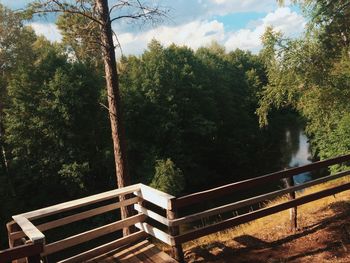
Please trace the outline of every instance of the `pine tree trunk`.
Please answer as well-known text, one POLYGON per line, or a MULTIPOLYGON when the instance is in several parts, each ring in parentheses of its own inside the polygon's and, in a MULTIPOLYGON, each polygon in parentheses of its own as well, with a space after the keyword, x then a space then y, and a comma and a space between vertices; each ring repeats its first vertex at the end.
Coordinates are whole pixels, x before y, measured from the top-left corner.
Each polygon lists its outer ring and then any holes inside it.
MULTIPOLYGON (((114 44, 108 5, 108 0, 96 0, 96 7, 100 18, 99 20, 104 24, 100 26, 101 34, 102 54, 105 70, 105 74, 107 90, 109 114, 112 134, 117 180, 118 188, 124 187, 130 184, 130 180, 127 169, 126 148, 124 130, 122 123, 120 104, 120 95, 118 77, 114 44)), ((121 217, 124 218, 131 216, 131 211, 125 207, 121 207, 121 217)), ((129 234, 129 229, 123 229, 124 236, 129 234)), ((122 201, 125 197, 121 197, 122 201)))

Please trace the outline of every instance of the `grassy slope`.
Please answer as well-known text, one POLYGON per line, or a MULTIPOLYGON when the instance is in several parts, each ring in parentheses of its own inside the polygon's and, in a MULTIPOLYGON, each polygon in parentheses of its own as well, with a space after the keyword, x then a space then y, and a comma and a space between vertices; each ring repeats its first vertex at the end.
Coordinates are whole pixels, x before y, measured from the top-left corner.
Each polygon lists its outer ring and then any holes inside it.
MULTIPOLYGON (((284 211, 252 222, 244 225, 215 234, 184 244, 186 261, 191 262, 250 262, 254 263, 265 262, 313 262, 324 263, 331 262, 350 262, 350 190, 345 192, 306 204, 298 208, 298 230, 295 234, 289 231, 289 211, 284 211)), ((349 182, 350 178, 347 178, 310 188, 299 195, 303 195, 337 185, 344 182, 349 182)), ((267 204, 272 205, 285 200, 285 196, 267 204)))

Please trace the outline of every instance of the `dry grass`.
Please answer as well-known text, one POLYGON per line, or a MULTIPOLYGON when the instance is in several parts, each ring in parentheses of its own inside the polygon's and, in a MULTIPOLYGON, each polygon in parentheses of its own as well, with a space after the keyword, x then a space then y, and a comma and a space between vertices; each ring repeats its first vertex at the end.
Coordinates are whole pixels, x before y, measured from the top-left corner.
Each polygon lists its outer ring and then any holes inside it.
MULTIPOLYGON (((273 239, 275 233, 280 233, 281 231, 289 233, 290 216, 289 209, 281 212, 262 218, 253 221, 249 223, 245 224, 213 234, 188 242, 184 244, 184 249, 190 249, 196 246, 200 246, 220 241, 222 242, 230 240, 234 237, 253 233, 261 235, 267 234, 273 239)), ((346 191, 333 196, 326 197, 298 207, 298 218, 299 226, 307 225, 314 213, 321 208, 325 208, 335 202, 342 200, 349 200, 350 193, 346 191)), ((311 187, 297 194, 297 197, 306 195, 343 184, 350 182, 350 177, 346 177, 311 187)), ((284 202, 288 200, 288 196, 283 196, 267 202, 265 204, 266 207, 273 206, 284 202)))
MULTIPOLYGON (((350 190, 334 195, 298 207, 298 230, 296 234, 289 231, 290 226, 289 211, 287 210, 230 229, 206 236, 184 244, 184 248, 187 260, 190 262, 233 262, 222 259, 222 257, 229 258, 231 254, 240 253, 240 250, 244 251, 249 250, 249 242, 253 244, 252 249, 249 253, 256 254, 260 257, 265 257, 262 251, 255 251, 256 247, 264 247, 264 244, 276 244, 276 249, 271 245, 269 249, 262 249, 269 251, 265 256, 274 258, 279 257, 277 251, 275 254, 271 252, 275 250, 290 255, 286 258, 281 256, 278 261, 270 261, 273 262, 350 262, 350 259, 346 255, 344 261, 340 258, 334 259, 333 254, 326 250, 331 243, 329 249, 338 253, 347 252, 350 246, 344 238, 339 236, 341 229, 335 234, 336 229, 347 223, 349 218, 345 218, 344 222, 340 221, 330 230, 327 224, 322 225, 323 229, 310 230, 313 226, 330 221, 329 226, 332 222, 332 218, 337 217, 337 211, 336 207, 340 204, 344 204, 350 206, 350 190), (325 246, 324 251, 323 250, 318 253, 311 253, 306 251, 313 251, 313 244, 316 250, 320 247, 325 246), (300 244, 311 246, 305 251, 300 247, 300 244), (227 251, 232 250, 228 255, 224 254, 223 250, 227 251), (247 242, 243 241, 244 237, 249 237, 247 242), (333 239, 338 241, 333 245, 333 239), (216 260, 215 254, 219 255, 216 260), (317 244, 318 241, 323 244, 317 244)), ((342 184, 350 182, 350 178, 346 177, 312 187, 296 194, 299 196, 307 195, 311 193, 316 192, 342 184)), ((286 196, 275 199, 267 203, 266 206, 272 206, 288 200, 286 196)), ((347 213, 342 210, 348 208, 344 206, 338 212, 347 213)), ((252 261, 237 261, 236 258, 234 262, 254 262, 252 261)))

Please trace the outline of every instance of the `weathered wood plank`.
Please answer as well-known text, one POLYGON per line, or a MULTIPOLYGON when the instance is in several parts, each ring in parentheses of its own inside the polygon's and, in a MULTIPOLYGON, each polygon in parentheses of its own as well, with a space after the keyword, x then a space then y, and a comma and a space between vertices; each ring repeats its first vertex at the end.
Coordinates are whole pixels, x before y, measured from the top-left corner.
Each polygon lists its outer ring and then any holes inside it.
POLYGON ((44 251, 43 255, 45 256, 65 249, 74 246, 91 240, 110 233, 114 232, 123 228, 123 227, 127 227, 135 224, 136 223, 144 221, 147 215, 140 214, 115 222, 93 229, 73 236, 71 236, 66 238, 47 245, 44 247, 44 251))
MULTIPOLYGON (((185 263, 184 256, 182 245, 181 243, 175 243, 172 247, 171 252, 171 256, 181 263, 185 263)), ((180 230, 178 226, 170 226, 168 229, 169 232, 172 237, 180 234, 180 230)), ((177 211, 169 210, 167 210, 167 217, 169 221, 173 220, 177 218, 177 211)))
POLYGON ((27 244, 7 249, 0 251, 0 262, 10 262, 19 259, 36 255, 40 255, 40 254, 43 250, 43 245, 39 243, 37 244, 27 244))
POLYGON ((137 241, 148 236, 145 232, 141 231, 138 231, 127 236, 108 243, 79 254, 69 258, 63 260, 57 263, 76 263, 85 261, 102 255, 107 253, 120 247, 137 241))
POLYGON ((145 250, 146 251, 152 247, 154 247, 155 246, 151 244, 147 241, 145 242, 143 242, 142 245, 137 247, 137 249, 133 249, 132 251, 129 251, 136 256, 135 257, 140 261, 138 262, 151 263, 155 263, 145 254, 145 250))
POLYGON ((135 204, 134 207, 135 210, 146 215, 151 218, 167 226, 169 226, 169 220, 166 218, 150 210, 145 208, 138 204, 135 204))
POLYGON ((133 244, 117 249, 99 257, 97 257, 87 262, 94 262, 105 263, 110 262, 131 263, 137 263, 141 262, 154 263, 179 263, 168 255, 159 249, 153 244, 147 240, 143 240, 135 244, 133 244))
POLYGON ((149 243, 147 247, 147 249, 143 250, 143 254, 145 254, 151 261, 152 262, 164 262, 163 258, 159 255, 162 251, 158 251, 154 244, 149 243))
MULTIPOLYGON (((118 251, 112 251, 114 252, 110 253, 111 257, 108 257, 108 259, 111 258, 121 263, 139 263, 140 261, 137 257, 137 255, 142 247, 143 247, 145 243, 149 243, 148 242, 147 240, 143 240, 135 244, 131 244, 131 245, 120 248, 118 251)), ((103 262, 101 259, 99 260, 102 262, 103 262)))
POLYGON ((350 182, 342 185, 331 188, 314 193, 285 202, 281 204, 270 207, 265 208, 249 213, 225 220, 220 222, 197 230, 193 230, 175 237, 174 238, 176 243, 182 243, 213 233, 251 221, 260 218, 297 206, 313 201, 320 199, 324 197, 348 190, 350 189, 350 182))
POLYGON ((140 201, 142 199, 139 197, 133 197, 135 198, 126 199, 122 201, 115 203, 96 208, 94 209, 69 216, 43 224, 37 226, 39 230, 44 231, 64 225, 81 220, 95 216, 104 213, 120 208, 126 206, 134 204, 140 201))
POLYGON ((313 163, 303 166, 282 171, 271 173, 263 176, 257 177, 234 183, 229 184, 215 188, 181 197, 174 200, 174 207, 179 208, 186 206, 196 203, 205 201, 211 199, 217 198, 224 195, 230 194, 234 191, 243 190, 257 186, 262 184, 267 183, 278 180, 283 178, 292 176, 317 169, 340 163, 350 160, 350 154, 313 163))
MULTIPOLYGON (((126 206, 134 204, 140 201, 142 199, 139 197, 135 197, 133 198, 127 199, 123 201, 107 205, 90 210, 83 212, 52 221, 39 225, 37 227, 41 232, 45 231, 64 225, 71 223, 91 217, 104 213, 117 209, 123 206, 126 206)), ((25 237, 25 235, 23 231, 18 231, 10 234, 10 239, 14 240, 20 238, 25 237)))
POLYGON ((122 188, 113 190, 98 194, 79 199, 73 200, 68 202, 62 203, 44 208, 29 212, 20 214, 30 220, 36 219, 55 214, 63 212, 69 210, 99 202, 120 196, 121 195, 125 195, 136 191, 140 188, 140 184, 136 184, 122 188))
POLYGON ((151 249, 149 249, 144 252, 152 261, 156 263, 160 262, 165 263, 178 263, 178 261, 177 261, 169 256, 169 255, 164 252, 160 250, 152 244, 152 245, 151 249))
POLYGON ((195 221, 203 218, 230 211, 254 204, 273 198, 289 193, 297 191, 319 184, 340 178, 346 176, 350 175, 350 171, 346 171, 331 175, 301 184, 291 187, 264 194, 243 200, 228 204, 217 207, 193 214, 172 220, 169 221, 169 223, 172 227, 178 225, 195 221))
POLYGON ((17 232, 21 232, 25 237, 25 235, 23 231, 21 231, 21 229, 15 221, 11 221, 6 224, 6 227, 8 235, 8 240, 9 248, 11 248, 15 246, 18 246, 23 244, 22 240, 19 239, 22 237, 17 238, 13 237, 13 233, 17 232))
POLYGON ((16 222, 28 238, 34 243, 45 243, 45 236, 26 218, 23 216, 19 215, 17 216, 13 216, 14 221, 16 222))
POLYGON ((150 187, 142 184, 140 184, 141 188, 141 191, 135 193, 136 196, 141 194, 140 198, 141 197, 145 200, 165 209, 171 209, 171 202, 175 197, 166 193, 163 192, 150 187))
POLYGON ((173 245, 175 244, 173 238, 168 234, 163 231, 152 226, 147 223, 143 222, 144 223, 136 223, 135 225, 138 229, 142 230, 156 238, 161 241, 169 245, 173 245))

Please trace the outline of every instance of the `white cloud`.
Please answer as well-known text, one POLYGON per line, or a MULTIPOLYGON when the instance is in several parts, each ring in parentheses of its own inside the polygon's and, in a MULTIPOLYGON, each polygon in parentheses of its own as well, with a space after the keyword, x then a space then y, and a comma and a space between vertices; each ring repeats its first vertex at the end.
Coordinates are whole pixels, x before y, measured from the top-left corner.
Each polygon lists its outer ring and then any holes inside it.
MULTIPOLYGON (((245 50, 249 50, 256 53, 261 47, 261 37, 267 26, 272 26, 277 30, 282 31, 285 35, 290 37, 298 35, 304 30, 305 24, 305 19, 300 15, 295 12, 292 12, 290 8, 286 7, 277 9, 273 12, 268 13, 264 18, 252 22, 250 27, 236 31, 225 32, 224 25, 216 20, 197 20, 182 25, 170 27, 171 26, 162 26, 145 32, 137 33, 125 33, 119 34, 119 39, 123 49, 124 54, 141 54, 149 42, 154 38, 161 42, 163 45, 167 46, 173 43, 180 45, 185 45, 195 49, 210 44, 213 40, 223 44, 228 51, 238 48, 245 50)), ((225 0, 216 0, 214 1, 229 2, 225 0)))
MULTIPOLYGON (((213 40, 221 43, 229 51, 238 48, 251 51, 256 52, 261 48, 261 37, 267 26, 273 26, 276 30, 280 30, 287 36, 295 36, 299 34, 304 30, 305 24, 305 19, 299 14, 293 11, 288 7, 274 9, 276 11, 269 12, 264 18, 249 22, 247 27, 236 31, 225 31, 224 24, 214 19, 210 20, 210 16, 205 19, 197 19, 171 26, 167 25, 160 26, 143 32, 127 31, 120 30, 121 28, 114 28, 119 32, 118 37, 125 55, 134 54, 140 54, 146 49, 149 42, 154 38, 166 46, 172 43, 179 45, 185 45, 195 49, 199 47, 209 45, 213 40)), ((222 8, 228 8, 228 6, 243 9, 252 10, 254 5, 259 6, 261 2, 267 3, 271 0, 265 1, 247 0, 243 1, 233 0, 203 0, 196 3, 203 3, 222 8)), ((43 35, 52 41, 61 41, 62 37, 54 23, 47 23, 32 22, 30 24, 38 35, 43 35)), ((192 6, 195 3, 191 1, 192 6)), ((271 1, 275 3, 275 0, 271 1)))
POLYGON ((295 12, 292 12, 290 8, 289 7, 285 7, 283 8, 279 8, 274 12, 270 13, 264 18, 263 19, 263 23, 265 26, 270 25, 274 26, 277 30, 283 31, 286 35, 290 36, 301 33, 304 30, 306 22, 303 16, 300 15, 295 12))
POLYGON ((46 37, 49 40, 53 42, 56 41, 61 41, 62 37, 56 25, 52 23, 40 23, 34 22, 29 24, 33 29, 37 35, 42 35, 46 37))
POLYGON ((287 7, 279 8, 275 11, 267 14, 264 18, 259 21, 255 22, 255 27, 251 29, 242 29, 235 32, 228 33, 228 37, 224 44, 228 50, 232 50, 238 48, 246 50, 250 50, 254 52, 258 51, 261 47, 261 37, 265 30, 269 26, 273 26, 277 30, 282 32, 285 36, 292 37, 296 36, 304 30, 306 22, 304 18, 300 15, 295 12, 293 12, 287 7))
MULTIPOLYGON (((155 2, 159 3, 160 7, 164 7, 165 9, 169 9, 168 15, 170 19, 165 19, 164 22, 171 26, 177 26, 194 21, 211 20, 218 16, 222 16, 230 14, 255 12, 256 13, 267 13, 277 9, 277 0, 175 0, 149 0, 145 2, 151 3, 155 2)), ((121 22, 118 26, 118 32, 136 32, 138 28, 134 24, 121 21, 121 22)), ((111 4, 117 0, 110 0, 110 4, 111 4)))
POLYGON ((119 35, 119 40, 122 46, 124 54, 139 54, 146 48, 148 43, 154 38, 161 42, 164 45, 169 45, 173 43, 180 45, 185 45, 195 49, 210 44, 214 40, 221 42, 224 40, 224 25, 216 20, 211 21, 194 21, 183 25, 172 27, 166 26, 162 26, 140 34, 124 33, 119 35))

